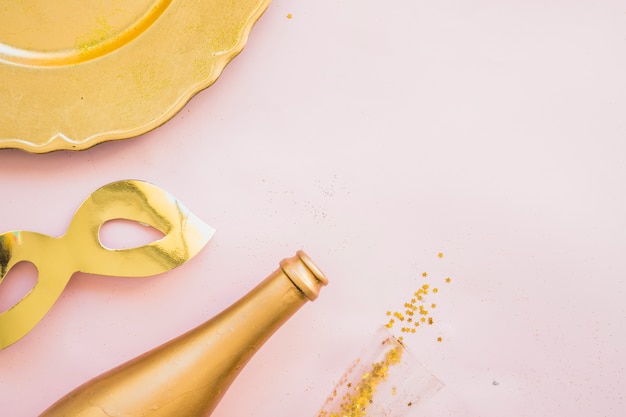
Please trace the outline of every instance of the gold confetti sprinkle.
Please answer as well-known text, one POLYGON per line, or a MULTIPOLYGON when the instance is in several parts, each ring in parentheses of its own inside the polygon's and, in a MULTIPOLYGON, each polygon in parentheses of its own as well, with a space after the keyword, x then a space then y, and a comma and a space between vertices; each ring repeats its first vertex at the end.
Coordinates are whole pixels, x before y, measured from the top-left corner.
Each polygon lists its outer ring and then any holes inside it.
POLYGON ((288 13, 287 16, 288 19, 292 19, 293 17, 294 16, 290 13, 288 13))
MULTIPOLYGON (((417 328, 422 323, 432 325, 434 320, 429 309, 435 309, 438 305, 433 302, 425 302, 430 294, 437 294, 440 290, 436 287, 431 288, 430 283, 425 283, 412 294, 411 300, 403 304, 403 311, 396 311, 388 310, 385 315, 394 317, 396 320, 409 324, 399 328, 399 333, 415 333, 417 328), (413 319, 415 312, 419 312, 419 321, 417 318, 413 319)), ((392 329, 395 323, 393 318, 386 325, 387 328, 392 329)), ((425 278, 429 276, 427 272, 420 273, 425 278)), ((443 257, 443 253, 439 251, 438 257, 443 257)), ((450 279, 449 276, 446 280, 450 279)))
MULTIPOLYGON (((363 374, 360 381, 354 389, 352 393, 346 395, 344 400, 340 407, 340 411, 328 413, 325 410, 320 413, 319 417, 325 416, 332 417, 368 417, 367 411, 369 406, 373 401, 374 396, 380 384, 387 380, 389 373, 389 368, 401 362, 403 351, 401 347, 396 347, 388 352, 380 362, 373 363, 369 371, 363 374)), ((395 392, 393 387, 391 393, 395 392)))
MULTIPOLYGON (((317 417, 372 417, 368 412, 368 408, 372 403, 379 385, 387 379, 390 367, 399 362, 403 351, 400 346, 387 353, 386 357, 379 362, 374 362, 371 366, 352 387, 350 392, 342 396, 342 404, 334 412, 322 411, 317 417)), ((389 310, 385 313, 389 318, 385 327, 392 330, 396 324, 402 322, 398 330, 401 335, 394 338, 402 345, 405 333, 415 333, 422 323, 430 325, 434 325, 434 319, 431 314, 432 310, 437 308, 437 304, 428 298, 439 293, 438 287, 431 287, 432 280, 427 272, 422 272, 421 277, 429 279, 429 283, 425 283, 412 294, 409 301, 405 302, 399 310, 389 310), (420 313, 415 318, 415 312, 420 313)), ((394 386, 390 390, 392 395, 396 395, 398 387, 394 386)), ((436 338, 437 342, 442 342, 444 338, 440 336, 436 338)), ((437 257, 442 258, 444 253, 438 252, 437 257)), ((452 278, 446 277, 445 282, 450 283, 452 278)), ((408 402, 407 406, 412 406, 413 402, 408 402)), ((346 385, 351 388, 351 383, 346 385)))

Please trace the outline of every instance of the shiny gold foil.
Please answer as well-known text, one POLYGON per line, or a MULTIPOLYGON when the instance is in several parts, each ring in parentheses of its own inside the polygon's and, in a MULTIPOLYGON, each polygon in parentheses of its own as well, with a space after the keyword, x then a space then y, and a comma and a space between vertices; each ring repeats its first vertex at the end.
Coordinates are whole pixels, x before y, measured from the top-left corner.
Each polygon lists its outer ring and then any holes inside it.
POLYGON ((74 272, 125 277, 141 277, 162 273, 178 266, 195 256, 206 244, 215 231, 188 211, 181 203, 159 187, 146 182, 131 180, 126 180, 109 184, 95 191, 82 204, 75 214, 65 235, 57 238, 29 231, 16 231, 0 234, 0 283, 13 266, 22 261, 28 261, 34 264, 38 271, 38 281, 31 291, 12 307, 0 314, 0 349, 6 348, 27 334, 53 306, 74 272), (109 249, 101 243, 99 234, 101 226, 108 220, 125 219, 149 225, 163 233, 164 237, 147 245, 126 249, 109 249))
POLYGON ((18 148, 31 152, 41 153, 61 149, 82 150, 104 141, 132 137, 157 127, 178 112, 193 95, 215 82, 226 65, 243 49, 252 26, 267 8, 271 0, 56 0, 3 1, 0 13, 0 148, 18 148))
POLYGON ((218 315, 185 334, 98 377, 77 388, 45 411, 40 417, 112 417, 202 417, 210 414, 240 371, 262 344, 308 300, 315 300, 321 287, 327 284, 327 279, 305 253, 299 251, 296 257, 283 260, 278 269, 245 296, 218 315))

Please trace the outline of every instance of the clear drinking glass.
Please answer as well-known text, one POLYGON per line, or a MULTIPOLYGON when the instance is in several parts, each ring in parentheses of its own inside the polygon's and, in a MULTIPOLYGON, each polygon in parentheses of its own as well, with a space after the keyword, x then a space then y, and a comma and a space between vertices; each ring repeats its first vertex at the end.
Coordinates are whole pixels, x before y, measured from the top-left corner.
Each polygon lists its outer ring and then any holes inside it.
POLYGON ((419 404, 443 387, 443 383, 436 378, 420 363, 415 358, 402 343, 389 332, 386 327, 381 326, 367 343, 359 356, 348 369, 340 380, 316 417, 408 417, 419 404))

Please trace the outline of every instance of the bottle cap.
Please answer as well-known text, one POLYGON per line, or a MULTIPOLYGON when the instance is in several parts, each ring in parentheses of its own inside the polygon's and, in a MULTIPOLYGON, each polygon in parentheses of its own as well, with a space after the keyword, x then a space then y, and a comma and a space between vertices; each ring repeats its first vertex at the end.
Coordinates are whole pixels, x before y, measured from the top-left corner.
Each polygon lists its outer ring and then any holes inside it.
POLYGON ((303 250, 297 252, 296 256, 282 260, 280 264, 282 270, 287 276, 306 297, 312 301, 318 297, 321 287, 328 284, 328 280, 324 274, 303 250))

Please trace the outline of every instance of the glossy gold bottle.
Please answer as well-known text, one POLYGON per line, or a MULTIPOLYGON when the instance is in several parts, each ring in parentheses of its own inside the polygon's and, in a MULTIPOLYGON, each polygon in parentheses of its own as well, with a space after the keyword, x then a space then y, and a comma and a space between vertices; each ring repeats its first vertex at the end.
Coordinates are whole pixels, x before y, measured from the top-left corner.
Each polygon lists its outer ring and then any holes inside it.
POLYGON ((218 315, 194 329, 140 356, 101 375, 72 391, 44 412, 40 417, 206 417, 212 412, 233 380, 255 352, 270 336, 308 300, 316 299, 322 286, 327 284, 327 279, 304 252, 299 251, 296 256, 280 262, 280 268, 273 273, 245 296, 218 315))

